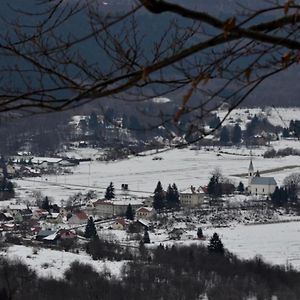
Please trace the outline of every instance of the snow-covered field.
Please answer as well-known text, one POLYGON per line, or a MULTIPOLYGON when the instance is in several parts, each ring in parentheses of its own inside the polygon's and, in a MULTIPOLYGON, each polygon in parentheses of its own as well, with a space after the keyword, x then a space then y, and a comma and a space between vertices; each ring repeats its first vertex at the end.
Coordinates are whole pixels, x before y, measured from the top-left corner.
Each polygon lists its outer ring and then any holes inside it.
POLYGON ((243 225, 227 228, 212 228, 204 232, 210 237, 215 231, 219 234, 225 247, 230 251, 245 259, 253 258, 254 256, 259 255, 263 257, 265 261, 274 264, 285 265, 290 264, 299 271, 300 269, 300 222, 291 222, 289 223, 285 223, 262 225, 251 225, 247 226, 243 225))
POLYGON ((36 254, 33 253, 35 248, 18 245, 15 245, 8 248, 7 252, 0 252, 0 256, 3 256, 9 259, 15 260, 19 260, 24 263, 30 268, 36 271, 39 276, 46 277, 62 278, 64 273, 69 267, 72 262, 77 261, 81 263, 90 264, 96 271, 105 273, 110 272, 112 276, 119 278, 122 267, 126 261, 97 261, 93 260, 90 256, 84 253, 78 254, 73 253, 54 250, 46 249, 38 249, 36 254))
MULTIPOLYGON (((31 200, 31 190, 40 190, 44 195, 51 196, 60 204, 61 199, 66 199, 70 196, 78 192, 85 192, 90 189, 94 189, 100 192, 104 191, 111 181, 115 184, 116 189, 120 189, 122 183, 127 183, 129 186, 129 190, 136 191, 136 195, 148 195, 152 193, 159 179, 166 189, 169 183, 175 182, 180 190, 185 189, 191 185, 198 186, 207 184, 214 169, 219 168, 224 175, 230 178, 237 184, 241 179, 245 184, 248 179, 231 176, 247 172, 250 158, 249 153, 249 149, 243 148, 238 149, 224 148, 222 150, 231 152, 237 152, 248 156, 225 154, 218 155, 218 149, 207 151, 204 149, 200 150, 178 149, 164 152, 156 155, 161 157, 163 160, 153 160, 154 155, 149 155, 141 157, 133 157, 127 160, 105 163, 106 162, 95 161, 82 163, 73 169, 73 174, 57 176, 48 176, 40 178, 29 178, 15 181, 19 187, 17 190, 21 193, 22 198, 31 200)), ((278 183, 281 184, 284 177, 293 172, 300 172, 300 156, 292 156, 281 158, 265 159, 257 155, 261 155, 261 149, 252 150, 254 156, 253 158, 254 168, 261 171, 276 168, 283 168, 287 166, 298 166, 297 168, 287 169, 264 175, 265 176, 274 176, 278 183)), ((290 141, 294 146, 299 148, 299 141, 290 141)))

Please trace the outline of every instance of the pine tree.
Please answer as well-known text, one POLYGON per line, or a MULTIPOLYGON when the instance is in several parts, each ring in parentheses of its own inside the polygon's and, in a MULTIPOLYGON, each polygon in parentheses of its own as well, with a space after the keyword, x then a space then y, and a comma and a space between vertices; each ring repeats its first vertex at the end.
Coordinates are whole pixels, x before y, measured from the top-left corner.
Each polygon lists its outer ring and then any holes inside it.
POLYGON ((222 195, 222 186, 219 180, 218 176, 214 175, 210 178, 210 179, 209 183, 207 189, 208 187, 208 194, 211 196, 216 198, 222 195))
POLYGON ((287 128, 283 128, 282 135, 282 137, 286 138, 289 137, 290 133, 289 134, 289 129, 287 128))
POLYGON ((199 239, 203 238, 203 233, 202 228, 199 227, 197 231, 197 236, 199 239))
POLYGON ((239 193, 243 193, 245 190, 244 185, 240 180, 238 187, 237 186, 237 190, 239 193))
POLYGON ((227 144, 229 141, 229 132, 226 126, 225 126, 223 127, 222 127, 220 135, 220 142, 223 144, 227 144))
POLYGON ((126 218, 129 220, 134 220, 134 214, 131 204, 128 204, 126 212, 126 218))
POLYGON ((175 183, 174 182, 172 186, 173 190, 173 200, 174 206, 175 208, 179 208, 180 206, 180 200, 178 189, 175 183))
POLYGON ((172 208, 174 204, 173 205, 174 201, 174 191, 171 185, 169 184, 166 194, 166 200, 167 206, 168 208, 172 208))
POLYGON ((240 128, 239 124, 236 124, 233 129, 232 135, 232 139, 231 139, 233 144, 239 144, 241 143, 242 133, 241 126, 240 128))
POLYGON ((49 211, 50 209, 50 207, 49 198, 46 196, 43 201, 42 204, 42 209, 49 211))
POLYGON ((88 126, 90 130, 96 130, 98 127, 98 121, 97 116, 95 112, 92 112, 89 118, 88 122, 88 126))
POLYGON ((212 253, 223 254, 224 254, 224 247, 222 242, 217 233, 214 233, 212 237, 208 246, 208 251, 212 253))
POLYGON ((149 234, 147 229, 145 228, 143 239, 143 243, 145 244, 149 244, 150 243, 150 239, 149 234))
POLYGON ((105 195, 105 199, 110 200, 116 197, 115 196, 114 190, 115 190, 112 181, 108 187, 107 187, 105 195))
POLYGON ((160 181, 159 181, 155 189, 154 194, 154 198, 153 205, 156 210, 161 210, 164 206, 165 205, 164 202, 165 198, 163 189, 160 181))
POLYGON ((85 230, 84 237, 89 238, 97 238, 98 236, 96 228, 92 217, 91 216, 88 220, 85 230))

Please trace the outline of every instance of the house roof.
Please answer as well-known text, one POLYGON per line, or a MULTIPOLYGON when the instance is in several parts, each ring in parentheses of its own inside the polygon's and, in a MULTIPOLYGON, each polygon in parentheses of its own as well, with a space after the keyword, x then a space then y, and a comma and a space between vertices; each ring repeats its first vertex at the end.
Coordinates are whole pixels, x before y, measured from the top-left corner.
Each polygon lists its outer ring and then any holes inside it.
POLYGON ((48 163, 58 163, 63 160, 61 159, 63 158, 59 158, 45 157, 35 157, 30 161, 34 164, 41 164, 45 162, 48 163))
POLYGON ((142 207, 136 210, 138 211, 136 212, 149 213, 154 211, 154 208, 152 207, 142 207))
POLYGON ((181 191, 180 194, 194 194, 201 193, 205 193, 205 192, 201 186, 200 186, 197 188, 193 186, 191 186, 185 190, 181 191))
POLYGON ((85 212, 81 211, 79 212, 74 213, 74 215, 75 215, 81 220, 87 220, 88 218, 88 216, 85 212))
POLYGON ((122 218, 119 218, 115 220, 115 223, 118 223, 121 224, 124 228, 127 224, 126 220, 122 218))
POLYGON ((46 237, 55 233, 55 231, 51 230, 40 230, 37 234, 37 236, 44 237, 46 237))
POLYGON ((277 184, 274 178, 275 177, 253 177, 251 181, 251 184, 254 185, 274 185, 276 186, 277 184))
POLYGON ((95 202, 94 203, 95 207, 97 205, 109 205, 113 204, 113 202, 106 199, 100 199, 95 202))
POLYGON ((150 222, 146 220, 142 219, 139 219, 135 222, 138 223, 139 223, 145 227, 147 227, 148 228, 150 224, 150 222))

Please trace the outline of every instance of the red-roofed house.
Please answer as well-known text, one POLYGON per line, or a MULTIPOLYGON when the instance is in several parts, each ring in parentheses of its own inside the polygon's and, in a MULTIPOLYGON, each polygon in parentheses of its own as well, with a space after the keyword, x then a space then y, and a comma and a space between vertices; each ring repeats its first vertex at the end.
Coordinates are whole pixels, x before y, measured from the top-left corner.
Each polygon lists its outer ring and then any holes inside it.
POLYGON ((88 216, 85 212, 81 211, 76 212, 72 213, 72 217, 69 218, 68 221, 69 224, 77 224, 81 225, 82 224, 86 224, 88 220, 88 216))
POLYGON ((117 218, 119 219, 116 219, 112 226, 113 229, 116 230, 124 230, 128 227, 128 223, 125 219, 121 218, 117 218))
POLYGON ((154 208, 152 207, 140 207, 140 208, 136 210, 136 218, 139 219, 149 219, 153 218, 156 214, 156 212, 154 208))

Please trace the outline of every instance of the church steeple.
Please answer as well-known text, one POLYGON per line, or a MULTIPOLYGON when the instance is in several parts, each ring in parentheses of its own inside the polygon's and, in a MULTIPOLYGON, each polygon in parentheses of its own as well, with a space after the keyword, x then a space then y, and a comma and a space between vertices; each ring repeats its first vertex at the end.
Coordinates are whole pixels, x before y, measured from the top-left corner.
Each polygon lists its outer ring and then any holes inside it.
POLYGON ((250 186, 252 179, 254 175, 254 169, 252 159, 252 151, 251 153, 250 156, 251 154, 250 162, 248 170, 248 186, 250 186))

